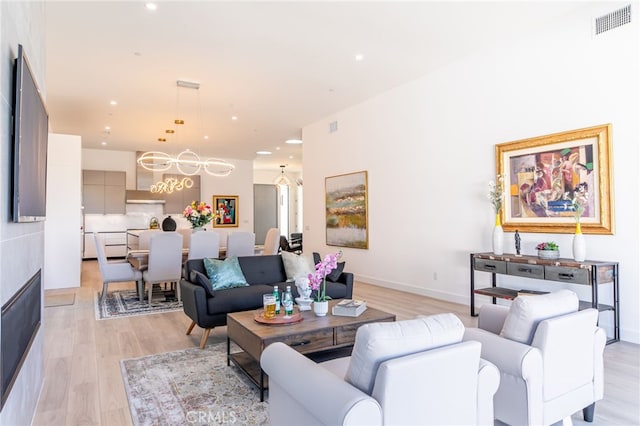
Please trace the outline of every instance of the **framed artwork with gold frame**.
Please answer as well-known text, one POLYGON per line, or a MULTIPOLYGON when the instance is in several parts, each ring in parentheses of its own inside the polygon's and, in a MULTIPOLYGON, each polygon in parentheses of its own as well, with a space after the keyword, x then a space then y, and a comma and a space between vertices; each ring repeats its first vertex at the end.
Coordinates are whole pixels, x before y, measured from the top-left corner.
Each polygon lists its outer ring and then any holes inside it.
POLYGON ((212 205, 214 215, 214 219, 212 222, 214 228, 233 227, 238 227, 239 207, 239 197, 234 195, 214 195, 212 205))
POLYGON ((367 171, 359 171, 325 178, 326 233, 326 245, 333 246, 368 249, 368 194, 367 171))
POLYGON ((495 150, 497 174, 504 178, 505 197, 501 211, 502 227, 507 231, 554 233, 574 233, 576 226, 575 212, 570 205, 579 195, 586 199, 584 210, 579 217, 582 233, 599 234, 614 234, 611 150, 611 123, 597 126, 530 138, 496 145, 495 150))

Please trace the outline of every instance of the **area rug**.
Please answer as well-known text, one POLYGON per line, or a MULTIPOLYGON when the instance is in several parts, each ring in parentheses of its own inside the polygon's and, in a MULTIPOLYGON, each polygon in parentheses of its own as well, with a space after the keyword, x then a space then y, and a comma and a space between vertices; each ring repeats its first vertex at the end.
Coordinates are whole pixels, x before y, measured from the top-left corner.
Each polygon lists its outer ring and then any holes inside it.
POLYGON ((145 297, 141 302, 135 289, 125 290, 108 291, 101 303, 100 298, 100 292, 96 292, 94 305, 95 309, 95 316, 96 320, 119 318, 130 316, 151 314, 182 310, 182 302, 178 302, 173 296, 173 292, 165 292, 158 286, 153 287, 151 307, 149 305, 146 292, 145 297))
POLYGON ((204 350, 193 348, 121 361, 121 369, 134 425, 181 425, 190 424, 203 425, 207 424, 224 425, 269 425, 267 402, 259 402, 259 390, 234 366, 226 366, 226 342, 208 346, 204 350))
POLYGON ((51 307, 66 306, 70 305, 74 305, 75 301, 75 293, 70 293, 66 294, 57 294, 45 295, 44 300, 44 308, 51 307))

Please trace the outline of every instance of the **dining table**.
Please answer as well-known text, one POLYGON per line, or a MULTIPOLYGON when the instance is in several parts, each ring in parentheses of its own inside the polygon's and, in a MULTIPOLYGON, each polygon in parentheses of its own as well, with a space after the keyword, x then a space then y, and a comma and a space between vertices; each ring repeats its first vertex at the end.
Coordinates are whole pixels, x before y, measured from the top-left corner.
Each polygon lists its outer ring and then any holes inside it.
MULTIPOLYGON (((146 270, 148 266, 149 250, 147 249, 136 249, 134 250, 129 250, 127 254, 126 260, 131 264, 134 269, 142 271, 146 270)), ((218 259, 224 259, 226 256, 227 247, 220 247, 219 251, 219 255, 218 259)), ((189 248, 182 248, 182 258, 183 264, 188 258, 189 248)), ((255 254, 258 255, 263 251, 263 245, 255 245, 255 254)))

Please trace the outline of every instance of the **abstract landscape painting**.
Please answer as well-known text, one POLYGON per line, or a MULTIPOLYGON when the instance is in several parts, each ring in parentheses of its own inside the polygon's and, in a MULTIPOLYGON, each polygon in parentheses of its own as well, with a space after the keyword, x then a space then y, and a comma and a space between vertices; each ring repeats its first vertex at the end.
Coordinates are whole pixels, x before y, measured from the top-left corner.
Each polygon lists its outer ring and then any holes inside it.
POLYGON ((367 209, 367 171, 352 173, 325 178, 326 229, 326 245, 366 249, 368 248, 367 209))

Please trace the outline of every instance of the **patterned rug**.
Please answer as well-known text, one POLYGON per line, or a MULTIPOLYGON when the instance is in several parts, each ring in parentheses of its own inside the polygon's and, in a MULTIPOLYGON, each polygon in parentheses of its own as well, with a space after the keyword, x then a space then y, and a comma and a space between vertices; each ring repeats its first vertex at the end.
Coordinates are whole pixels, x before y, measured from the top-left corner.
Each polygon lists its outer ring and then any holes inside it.
POLYGON ((234 366, 226 366, 226 342, 207 346, 204 350, 193 348, 121 361, 121 369, 129 402, 133 425, 184 425, 188 424, 203 425, 269 425, 267 402, 259 402, 259 390, 234 366))
POLYGON ((150 308, 147 299, 149 293, 145 293, 145 297, 142 302, 139 300, 135 289, 126 290, 108 291, 103 301, 99 301, 100 292, 96 292, 94 305, 95 307, 95 316, 96 320, 119 318, 130 316, 150 314, 167 312, 171 311, 182 310, 182 302, 178 302, 173 291, 164 291, 160 286, 156 285, 153 289, 152 296, 152 302, 150 308))

